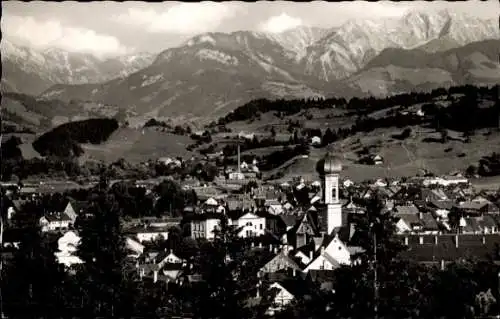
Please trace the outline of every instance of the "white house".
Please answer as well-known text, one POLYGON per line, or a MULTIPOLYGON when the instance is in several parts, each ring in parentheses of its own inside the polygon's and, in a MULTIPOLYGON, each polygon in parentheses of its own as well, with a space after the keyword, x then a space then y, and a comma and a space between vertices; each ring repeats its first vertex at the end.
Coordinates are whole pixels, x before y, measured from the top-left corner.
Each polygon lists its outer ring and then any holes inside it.
POLYGON ((440 177, 436 177, 428 178, 423 181, 423 185, 425 186, 434 185, 439 185, 446 186, 460 184, 468 184, 468 179, 464 177, 458 176, 452 176, 450 177, 443 177, 445 178, 440 177))
POLYGON ((351 187, 355 184, 354 183, 352 180, 348 179, 347 179, 343 182, 343 186, 347 188, 350 187, 351 187))
POLYGON ((74 231, 69 231, 62 236, 62 237, 58 239, 58 247, 59 251, 55 253, 56 258, 59 263, 64 265, 68 268, 76 264, 80 264, 84 262, 78 257, 74 254, 78 251, 78 246, 80 243, 80 238, 74 231))
POLYGON ((311 145, 315 146, 317 145, 321 145, 321 137, 317 136, 315 136, 311 138, 311 145))
POLYGON ((270 200, 272 201, 266 201, 265 205, 268 207, 268 211, 270 214, 277 215, 282 214, 284 210, 283 206, 279 201, 275 200, 270 200))
POLYGON ((248 212, 240 216, 233 216, 230 221, 232 225, 236 226, 240 231, 238 232, 238 236, 244 238, 253 237, 257 237, 261 236, 265 234, 266 218, 258 216, 250 212, 248 212))
POLYGON ((243 173, 239 172, 230 172, 228 175, 229 179, 232 180, 243 180, 245 179, 245 175, 243 173))
POLYGON ((162 226, 158 227, 158 226, 149 225, 145 224, 146 225, 131 228, 127 230, 128 234, 133 236, 141 243, 146 242, 150 242, 161 238, 168 239, 168 232, 169 226, 162 226))
POLYGON ((160 260, 158 264, 158 267, 161 268, 167 264, 182 264, 183 262, 183 260, 174 254, 173 251, 169 251, 166 255, 165 257, 161 256, 160 255, 160 260))
POLYGON ((381 179, 377 179, 373 185, 377 187, 385 187, 387 186, 387 182, 385 180, 381 179))
POLYGON ((126 245, 127 249, 135 253, 132 256, 137 258, 144 253, 144 250, 145 246, 131 238, 127 237, 126 240, 126 245))
POLYGON ((319 255, 315 258, 312 261, 304 270, 304 273, 306 273, 310 270, 333 270, 337 268, 341 265, 351 265, 353 261, 351 256, 362 251, 360 247, 349 247, 340 240, 337 235, 326 247, 322 247, 319 255))
POLYGON ((216 216, 212 216, 209 214, 198 216, 200 217, 192 220, 190 224, 191 228, 191 237, 195 239, 199 238, 203 238, 209 240, 214 239, 215 235, 214 231, 220 224, 220 219, 216 216))
POLYGON ((61 230, 67 230, 73 222, 71 218, 64 213, 55 212, 57 213, 50 213, 45 215, 40 218, 39 223, 41 227, 42 232, 47 232, 61 230))
POLYGON ((269 286, 269 291, 274 289, 278 291, 277 292, 273 299, 272 305, 266 310, 266 314, 271 316, 278 312, 282 310, 294 300, 295 296, 291 292, 286 289, 279 282, 275 282, 269 286))
POLYGON ((373 157, 373 161, 375 165, 382 165, 383 163, 383 159, 380 155, 376 155, 373 157))

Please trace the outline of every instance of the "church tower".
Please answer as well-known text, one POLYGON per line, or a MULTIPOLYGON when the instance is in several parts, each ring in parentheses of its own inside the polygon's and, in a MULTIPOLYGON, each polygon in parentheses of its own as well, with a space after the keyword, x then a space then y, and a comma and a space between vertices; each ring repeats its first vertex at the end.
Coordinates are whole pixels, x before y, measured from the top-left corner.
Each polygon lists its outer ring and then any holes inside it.
POLYGON ((329 236, 335 228, 342 227, 342 207, 339 196, 339 179, 342 168, 342 164, 339 158, 327 153, 325 157, 318 162, 317 166, 317 170, 322 179, 323 193, 323 198, 327 208, 327 230, 329 236))

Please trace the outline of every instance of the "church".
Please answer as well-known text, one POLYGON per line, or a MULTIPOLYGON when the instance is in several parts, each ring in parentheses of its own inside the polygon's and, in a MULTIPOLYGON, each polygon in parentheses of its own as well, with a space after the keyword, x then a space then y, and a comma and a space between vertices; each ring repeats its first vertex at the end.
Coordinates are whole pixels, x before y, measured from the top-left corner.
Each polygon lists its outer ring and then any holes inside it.
POLYGON ((312 205, 302 216, 296 226, 290 231, 289 242, 295 249, 294 255, 302 261, 305 274, 310 270, 332 270, 344 265, 350 265, 353 261, 352 256, 362 251, 359 247, 349 246, 349 242, 355 232, 355 225, 350 223, 348 214, 342 210, 342 203, 340 197, 340 175, 342 171, 342 162, 338 156, 327 153, 322 159, 317 162, 316 169, 321 179, 321 185, 322 199, 321 203, 312 205))

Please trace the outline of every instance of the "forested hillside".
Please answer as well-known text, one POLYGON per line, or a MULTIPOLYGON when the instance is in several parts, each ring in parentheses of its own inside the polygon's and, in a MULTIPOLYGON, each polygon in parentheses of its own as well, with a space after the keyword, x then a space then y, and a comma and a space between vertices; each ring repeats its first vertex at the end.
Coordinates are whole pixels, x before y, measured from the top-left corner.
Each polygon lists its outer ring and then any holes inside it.
POLYGON ((98 144, 104 142, 119 126, 117 120, 113 119, 91 119, 87 120, 67 123, 59 126, 37 138, 33 143, 33 148, 43 156, 53 155, 63 157, 80 156, 84 152, 78 143, 85 143, 98 144))

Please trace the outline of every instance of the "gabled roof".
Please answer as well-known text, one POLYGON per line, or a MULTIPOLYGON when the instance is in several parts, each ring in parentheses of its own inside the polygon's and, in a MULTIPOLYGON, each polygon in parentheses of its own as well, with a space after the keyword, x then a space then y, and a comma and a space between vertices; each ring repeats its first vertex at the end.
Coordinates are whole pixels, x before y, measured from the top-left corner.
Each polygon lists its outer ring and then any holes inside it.
POLYGON ((293 227, 297 224, 298 218, 299 217, 295 215, 291 215, 281 214, 283 215, 279 215, 279 216, 283 222, 284 222, 287 227, 293 227))
POLYGON ((397 215, 405 214, 418 214, 419 212, 418 208, 414 205, 398 205, 394 207, 395 210, 397 215))
POLYGON ((436 207, 438 209, 448 210, 452 209, 453 205, 454 205, 453 201, 448 200, 442 201, 431 200, 428 204, 428 205, 436 207))
POLYGON ((58 212, 56 213, 51 213, 44 215, 48 222, 57 222, 68 221, 72 221, 72 220, 67 214, 58 212))
POLYGON ((84 211, 88 208, 89 204, 88 202, 82 201, 78 201, 74 199, 70 198, 69 197, 68 203, 69 205, 70 203, 74 210, 77 214, 84 211))
POLYGON ((427 230, 439 230, 438 224, 437 223, 435 219, 431 214, 427 213, 423 213, 422 216, 421 222, 424 229, 427 230))
POLYGON ((478 226, 482 229, 486 227, 490 228, 493 227, 498 227, 498 225, 493 217, 489 215, 484 215, 486 216, 477 217, 473 218, 476 219, 478 226))

